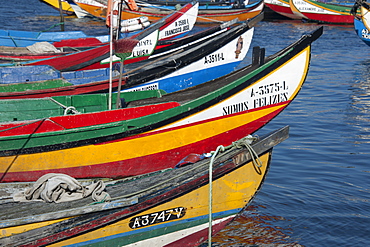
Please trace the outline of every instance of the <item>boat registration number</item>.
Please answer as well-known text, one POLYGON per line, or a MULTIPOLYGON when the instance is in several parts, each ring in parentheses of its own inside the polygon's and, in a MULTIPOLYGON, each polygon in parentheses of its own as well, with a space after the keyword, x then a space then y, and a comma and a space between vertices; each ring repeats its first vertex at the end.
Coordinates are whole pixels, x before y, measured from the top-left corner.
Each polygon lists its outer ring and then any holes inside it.
POLYGON ((153 213, 139 216, 132 218, 129 223, 130 228, 134 229, 164 222, 174 220, 181 218, 185 215, 186 211, 186 208, 182 207, 176 207, 178 208, 174 208, 153 213))

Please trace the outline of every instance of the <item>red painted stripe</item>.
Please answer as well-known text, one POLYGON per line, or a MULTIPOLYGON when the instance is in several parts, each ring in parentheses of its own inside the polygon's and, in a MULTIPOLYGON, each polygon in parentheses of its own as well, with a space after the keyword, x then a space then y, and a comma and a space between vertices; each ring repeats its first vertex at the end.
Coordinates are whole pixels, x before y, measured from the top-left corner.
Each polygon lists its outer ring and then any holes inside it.
POLYGON ((293 13, 291 9, 289 8, 291 7, 286 7, 277 5, 269 4, 265 3, 269 8, 276 12, 280 14, 281 13, 293 15, 293 13))
POLYGON ((345 23, 350 24, 354 23, 354 16, 350 15, 338 15, 322 14, 318 14, 302 12, 306 17, 312 20, 320 21, 324 22, 333 23, 345 23))
POLYGON ((49 65, 53 67, 58 70, 63 70, 70 67, 81 64, 81 63, 88 62, 93 59, 108 53, 110 48, 109 45, 105 45, 98 47, 94 48, 84 51, 63 56, 59 56, 51 58, 45 60, 37 61, 31 63, 25 64, 28 65, 49 65))
POLYGON ((170 15, 166 21, 167 23, 160 28, 160 30, 162 30, 169 26, 171 24, 176 20, 183 16, 183 14, 187 12, 192 6, 193 8, 193 4, 189 3, 188 3, 179 11, 177 11, 170 15))
MULTIPOLYGON (((218 135, 187 145, 178 148, 174 148, 166 151, 145 156, 108 163, 92 165, 80 167, 47 170, 7 173, 2 180, 4 182, 27 181, 35 181, 41 176, 48 173, 63 173, 78 178, 96 177, 119 178, 138 175, 158 171, 163 169, 172 168, 187 155, 191 153, 196 153, 201 154, 214 150, 220 145, 228 145, 237 140, 255 132, 269 122, 273 118, 281 112, 285 108, 280 108, 280 109, 253 122, 218 135)), ((130 138, 140 138, 140 135, 136 135, 130 138)), ((128 138, 124 138, 119 141, 123 141, 128 138)), ((147 133, 144 135, 149 135, 153 133, 147 133)), ((2 172, 0 176, 4 176, 2 172)))
MULTIPOLYGON (((207 241, 208 241, 208 228, 202 230, 187 236, 183 238, 166 245, 162 246, 165 247, 180 247, 178 246, 185 247, 190 247, 197 246, 207 241)), ((212 225, 212 235, 214 235, 221 230, 227 226, 227 225, 235 218, 231 217, 230 218, 220 223, 212 225)))
POLYGON ((63 47, 85 47, 100 46, 104 44, 103 42, 102 42, 98 39, 94 37, 89 37, 87 38, 69 39, 53 42, 53 45, 58 48, 63 47))
MULTIPOLYGON (((99 228, 106 225, 116 221, 121 220, 148 209, 159 205, 178 197, 179 196, 189 192, 206 184, 208 184, 209 178, 207 174, 202 176, 187 183, 181 185, 171 190, 161 194, 153 198, 147 200, 141 203, 125 208, 120 211, 96 218, 93 219, 87 223, 82 224, 71 228, 65 228, 60 232, 55 233, 49 236, 36 240, 29 244, 23 245, 21 246, 38 246, 50 244, 59 241, 63 240, 67 238, 82 234, 99 228)), ((220 177, 224 174, 226 174, 235 168, 235 163, 229 162, 221 167, 214 170, 214 178, 220 177)), ((63 224, 63 221, 60 223, 63 224)))
POLYGON ((126 108, 108 111, 96 112, 88 114, 82 114, 62 116, 52 117, 43 121, 42 120, 28 124, 31 121, 25 121, 21 123, 12 124, 12 123, 0 126, 0 136, 7 136, 40 133, 50 132, 68 129, 78 128, 122 121, 141 117, 163 111, 175 107, 180 106, 180 104, 176 102, 169 102, 155 105, 141 106, 133 108, 126 108), (10 128, 18 126, 17 128, 10 129, 10 128))

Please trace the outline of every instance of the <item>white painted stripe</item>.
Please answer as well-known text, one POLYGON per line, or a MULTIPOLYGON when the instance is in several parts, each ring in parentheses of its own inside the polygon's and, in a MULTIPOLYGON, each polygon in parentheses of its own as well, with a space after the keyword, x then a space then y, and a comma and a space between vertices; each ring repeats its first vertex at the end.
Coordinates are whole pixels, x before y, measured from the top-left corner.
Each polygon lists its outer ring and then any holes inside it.
MULTIPOLYGON (((205 222, 205 224, 200 225, 171 233, 152 238, 124 246, 147 247, 160 247, 171 243, 188 236, 192 234, 200 231, 204 229, 208 228, 209 224, 205 222)), ((216 220, 212 221, 212 225, 218 224, 233 217, 235 217, 235 214, 230 216, 216 220)))
POLYGON ((323 14, 337 15, 341 15, 341 14, 334 11, 331 11, 324 8, 319 7, 314 5, 309 2, 302 0, 292 0, 297 9, 303 13, 323 14))
POLYGON ((161 128, 161 130, 180 126, 210 119, 248 110, 255 109, 261 107, 291 100, 295 95, 303 82, 305 78, 309 54, 309 50, 306 50, 301 53, 283 65, 252 85, 224 100, 200 112, 161 128))

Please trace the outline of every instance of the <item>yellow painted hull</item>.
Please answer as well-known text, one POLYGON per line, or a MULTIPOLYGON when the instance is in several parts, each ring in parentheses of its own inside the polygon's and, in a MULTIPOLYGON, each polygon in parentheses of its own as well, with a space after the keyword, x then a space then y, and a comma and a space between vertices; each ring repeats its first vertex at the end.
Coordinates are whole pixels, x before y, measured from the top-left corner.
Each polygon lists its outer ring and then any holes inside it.
MULTIPOLYGON (((66 1, 61 1, 62 9, 63 12, 69 15, 75 14, 74 13, 74 11, 70 4, 66 1)), ((45 3, 49 5, 54 8, 59 10, 60 8, 59 4, 59 0, 41 0, 45 3)))
MULTIPOLYGON (((192 145, 203 140, 232 131, 238 127, 242 127, 260 119, 267 115, 282 111, 288 105, 288 101, 287 103, 261 110, 248 112, 231 117, 223 118, 216 121, 209 121, 192 125, 187 127, 159 132, 155 134, 146 133, 127 138, 123 140, 99 145, 91 145, 54 151, 14 156, 0 157, 0 162, 1 172, 5 172, 5 169, 11 164, 6 173, 28 172, 44 170, 46 169, 50 170, 80 167, 85 167, 88 169, 94 165, 116 162, 127 160, 134 159, 182 147, 188 145, 192 145)), ((245 135, 250 133, 249 129, 244 129, 245 135)), ((105 177, 103 173, 100 177, 105 177)))
MULTIPOLYGON (((83 233, 74 234, 68 239, 49 246, 62 246, 78 243, 82 245, 87 244, 94 245, 103 243, 107 246, 123 246, 137 242, 141 243, 144 246, 152 241, 155 235, 155 243, 168 244, 177 239, 179 231, 181 236, 190 235, 201 228, 206 230, 208 226, 209 202, 209 186, 207 184, 164 203, 150 208, 133 215, 129 215, 120 220, 83 233), (135 225, 137 227, 132 228, 132 219, 165 211, 180 207, 186 209, 186 213, 180 218, 169 221, 145 225, 143 220, 135 225), (169 222, 172 227, 168 227, 169 222)), ((262 162, 262 167, 258 168, 251 162, 240 166, 223 176, 214 180, 212 184, 213 191, 213 195, 212 211, 214 220, 228 219, 229 220, 234 217, 251 201, 262 184, 268 170, 271 157, 271 150, 259 157, 262 162)), ((62 224, 64 219, 50 221, 0 229, 0 238, 36 229, 53 224, 62 224)), ((94 220, 99 217, 95 217, 89 224, 94 224, 94 220)))
MULTIPOLYGON (((240 9, 238 10, 233 9, 219 10, 199 10, 197 19, 197 23, 225 22, 233 20, 237 18, 240 21, 245 21, 250 19, 256 16, 261 13, 263 8, 263 4, 262 4, 253 10, 240 9)), ((147 16, 150 22, 155 22, 174 12, 171 10, 164 10, 158 11, 157 9, 143 8, 137 11, 133 11, 126 9, 122 10, 122 19, 128 19, 137 18, 143 16, 147 16)), ((100 18, 106 18, 107 12, 107 8, 103 7, 100 7, 82 3, 77 3, 81 8, 93 15, 100 18)))

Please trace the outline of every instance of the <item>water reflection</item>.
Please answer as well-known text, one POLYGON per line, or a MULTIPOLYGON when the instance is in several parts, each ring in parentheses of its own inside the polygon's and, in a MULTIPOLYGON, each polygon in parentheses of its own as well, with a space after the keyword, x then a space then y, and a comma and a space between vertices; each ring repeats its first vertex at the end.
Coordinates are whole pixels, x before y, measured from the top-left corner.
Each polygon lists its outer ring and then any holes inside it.
POLYGON ((346 112, 347 122, 358 130, 357 136, 357 140, 354 141, 355 144, 368 143, 370 142, 370 114, 369 116, 370 108, 370 60, 365 60, 355 64, 353 73, 354 75, 353 80, 349 89, 351 93, 350 96, 350 100, 349 108, 346 112))
POLYGON ((245 210, 232 223, 222 230, 215 236, 212 238, 213 246, 251 246, 292 246, 297 247, 302 245, 299 244, 290 237, 293 231, 289 228, 284 229, 275 223, 281 221, 287 221, 282 216, 261 215, 260 209, 265 207, 262 205, 251 205, 245 210))

